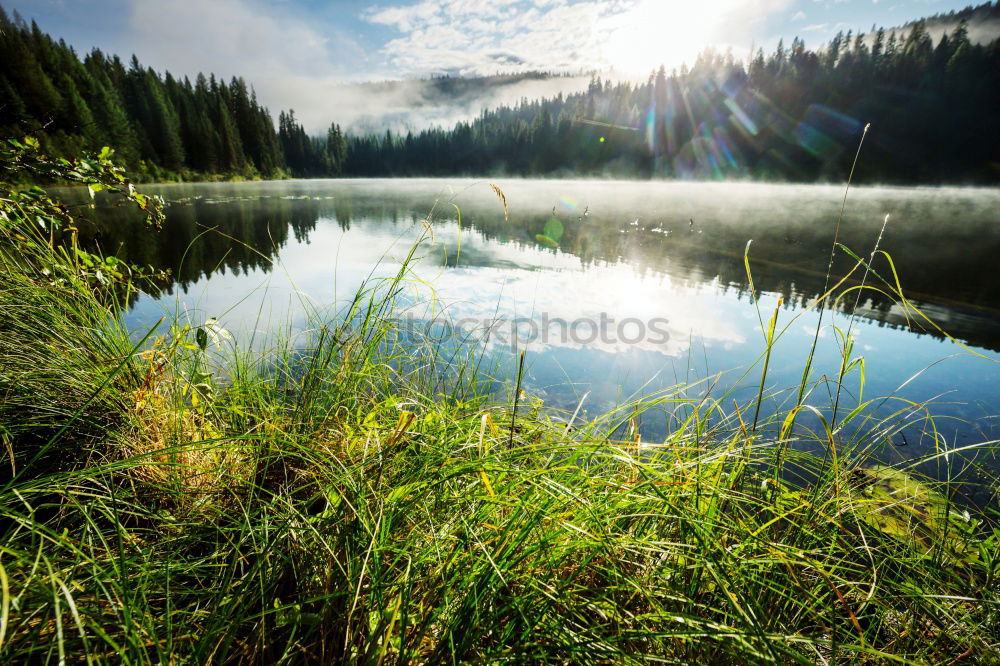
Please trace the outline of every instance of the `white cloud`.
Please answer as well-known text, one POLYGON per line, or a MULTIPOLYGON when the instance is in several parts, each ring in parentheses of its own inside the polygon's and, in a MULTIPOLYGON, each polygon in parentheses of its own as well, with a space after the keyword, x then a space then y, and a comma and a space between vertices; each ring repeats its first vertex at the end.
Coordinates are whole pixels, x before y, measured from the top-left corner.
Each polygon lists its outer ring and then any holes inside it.
POLYGON ((206 3, 199 0, 173 0, 169 2, 154 0, 131 0, 130 36, 139 49, 142 61, 167 66, 176 71, 191 72, 211 70, 223 75, 240 73, 249 76, 261 72, 268 75, 295 72, 311 75, 333 74, 330 64, 333 60, 328 39, 307 22, 290 16, 269 13, 265 8, 246 0, 215 0, 206 3))
POLYGON ((747 41, 748 26, 757 25, 791 5, 792 0, 704 0, 698 3, 674 0, 493 0, 421 0, 415 4, 381 7, 362 13, 362 19, 395 29, 400 35, 383 46, 382 52, 394 66, 411 75, 445 72, 461 74, 490 74, 500 71, 586 71, 612 69, 634 74, 645 73, 661 64, 678 67, 683 61, 691 62, 705 46, 724 47, 747 41))
POLYGON ((595 35, 595 18, 604 11, 597 2, 584 2, 569 6, 560 0, 526 3, 519 0, 454 0, 445 3, 425 0, 414 5, 381 8, 362 14, 367 21, 395 28, 402 35, 386 43, 382 50, 393 65, 409 76, 446 72, 458 74, 492 74, 499 71, 558 70, 562 71, 592 69, 600 64, 586 56, 599 51, 600 44, 595 35))
POLYGON ((805 19, 806 18, 806 14, 802 11, 798 11, 792 16, 791 20, 794 22, 795 21, 800 21, 805 19))
POLYGON ((370 11, 367 15, 368 20, 373 23, 386 25, 405 32, 413 30, 418 24, 435 23, 441 21, 440 6, 432 3, 421 3, 423 4, 407 7, 391 7, 386 9, 370 11))
POLYGON ((214 0, 207 2, 196 0, 131 0, 127 49, 138 54, 141 62, 158 70, 168 70, 176 76, 193 76, 200 72, 211 72, 224 79, 242 75, 255 89, 259 99, 276 115, 280 109, 292 108, 310 131, 320 131, 335 115, 335 100, 331 93, 350 73, 334 63, 355 63, 364 57, 361 47, 346 34, 320 32, 317 27, 286 12, 280 12, 251 0, 214 0))

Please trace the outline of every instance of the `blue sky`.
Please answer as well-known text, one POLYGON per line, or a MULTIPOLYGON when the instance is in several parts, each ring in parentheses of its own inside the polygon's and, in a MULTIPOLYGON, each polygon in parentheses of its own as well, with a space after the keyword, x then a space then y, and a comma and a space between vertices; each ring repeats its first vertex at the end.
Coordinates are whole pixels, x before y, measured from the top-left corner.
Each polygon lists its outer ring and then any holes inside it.
POLYGON ((329 0, 0 0, 4 8, 37 20, 44 31, 65 39, 82 54, 94 47, 129 58, 135 52, 143 63, 181 75, 212 71, 224 77, 240 74, 255 84, 261 100, 273 108, 328 106, 329 91, 340 82, 408 78, 435 73, 468 74, 538 69, 576 72, 611 69, 623 75, 641 75, 661 63, 676 67, 709 45, 744 56, 753 45, 771 50, 780 38, 803 37, 810 46, 819 46, 839 30, 867 30, 874 24, 897 25, 915 18, 967 6, 968 0, 435 0, 392 0, 378 4, 329 0))

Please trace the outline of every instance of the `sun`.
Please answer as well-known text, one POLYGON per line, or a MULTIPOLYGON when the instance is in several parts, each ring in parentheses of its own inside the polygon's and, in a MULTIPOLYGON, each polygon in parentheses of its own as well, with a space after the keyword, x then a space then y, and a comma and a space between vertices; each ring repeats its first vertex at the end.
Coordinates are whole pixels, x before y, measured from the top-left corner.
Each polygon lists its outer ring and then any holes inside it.
POLYGON ((702 50, 711 45, 726 1, 677 2, 670 0, 639 0, 635 5, 621 13, 607 18, 604 53, 608 63, 614 70, 630 75, 644 75, 664 64, 668 69, 679 67, 684 63, 691 64, 702 50))

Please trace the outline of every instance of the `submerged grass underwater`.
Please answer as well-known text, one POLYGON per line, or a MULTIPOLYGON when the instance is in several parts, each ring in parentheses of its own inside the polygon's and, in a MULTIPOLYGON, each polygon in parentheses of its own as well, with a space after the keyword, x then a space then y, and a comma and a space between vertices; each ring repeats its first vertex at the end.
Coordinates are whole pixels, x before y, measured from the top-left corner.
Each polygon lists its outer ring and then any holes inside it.
MULTIPOLYGON (((841 428, 864 417, 842 397, 840 421, 812 434, 791 424, 802 410, 758 414, 764 395, 744 406, 688 396, 683 387, 650 396, 585 424, 542 412, 512 386, 504 403, 476 384, 475 357, 451 367, 446 391, 433 350, 399 342, 392 324, 407 271, 367 285, 337 318, 316 318, 312 345, 292 350, 276 341, 269 349, 239 347, 216 328, 164 324, 140 340, 113 316, 131 269, 50 240, 56 223, 72 241, 72 217, 42 194, 0 193, 0 430, 9 472, 0 486, 0 660, 27 663, 456 663, 460 662, 929 663, 1000 663, 1000 596, 995 503, 973 510, 952 501, 964 482, 961 452, 939 452, 952 480, 932 483, 873 463, 882 424, 845 441, 841 428), (637 420, 651 410, 670 410, 676 425, 664 442, 641 442, 637 420), (804 454, 797 445, 810 437, 822 455, 804 454), (791 485, 788 476, 810 476, 809 485, 791 485)), ((113 185, 155 214, 156 202, 138 196, 106 159, 66 166, 96 188, 113 185)), ((768 336, 758 371, 764 370, 775 328, 761 323, 768 336)), ((40 160, 21 145, 12 161, 40 160)), ((859 370, 848 353, 840 376, 859 370)))

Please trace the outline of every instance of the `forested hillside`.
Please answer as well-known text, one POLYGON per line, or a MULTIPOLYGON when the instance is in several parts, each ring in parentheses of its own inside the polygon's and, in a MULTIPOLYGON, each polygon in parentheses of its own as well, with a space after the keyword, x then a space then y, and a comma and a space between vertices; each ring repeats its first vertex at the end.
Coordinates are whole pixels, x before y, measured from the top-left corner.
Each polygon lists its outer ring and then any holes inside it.
POLYGON ((369 175, 446 174, 457 173, 565 174, 569 173, 697 178, 743 177, 808 181, 844 178, 865 124, 874 126, 858 174, 860 180, 887 182, 958 182, 995 183, 1000 177, 1000 132, 994 116, 1000 105, 1000 40, 983 45, 971 43, 963 23, 935 43, 922 22, 899 34, 879 29, 873 34, 840 34, 821 51, 809 51, 798 39, 766 56, 760 49, 747 66, 721 54, 703 53, 690 69, 668 73, 662 68, 644 84, 602 82, 596 78, 585 93, 492 110, 451 130, 430 130, 409 136, 351 137, 346 172, 369 175))
POLYGON ((37 134, 48 152, 70 156, 106 145, 115 148, 117 158, 145 179, 196 179, 220 174, 247 177, 281 177, 292 173, 300 175, 337 174, 344 150, 336 150, 339 128, 331 126, 330 141, 310 139, 291 113, 281 113, 278 133, 268 110, 258 103, 252 88, 240 77, 227 82, 199 73, 194 82, 144 68, 134 55, 127 66, 118 56, 106 55, 95 49, 81 60, 69 46, 44 34, 34 22, 29 26, 18 18, 10 18, 0 7, 0 135, 37 134))
POLYGON ((95 49, 81 59, 69 46, 0 11, 0 134, 11 136, 35 133, 51 153, 68 155, 109 144, 142 178, 285 177, 489 174, 707 178, 756 178, 797 181, 842 180, 866 122, 874 126, 857 176, 864 181, 994 183, 1000 178, 1000 135, 994 115, 1000 104, 1000 39, 975 44, 961 18, 972 16, 987 26, 1000 14, 996 2, 955 14, 959 24, 936 41, 922 21, 899 30, 839 34, 824 48, 812 52, 799 38, 767 55, 760 49, 748 63, 705 51, 691 67, 668 73, 662 67, 644 83, 592 81, 587 90, 485 110, 473 121, 406 134, 388 132, 345 136, 334 117, 325 136, 309 136, 291 111, 280 111, 277 125, 241 77, 227 82, 200 74, 192 81, 144 68, 134 55, 128 64, 95 49))

